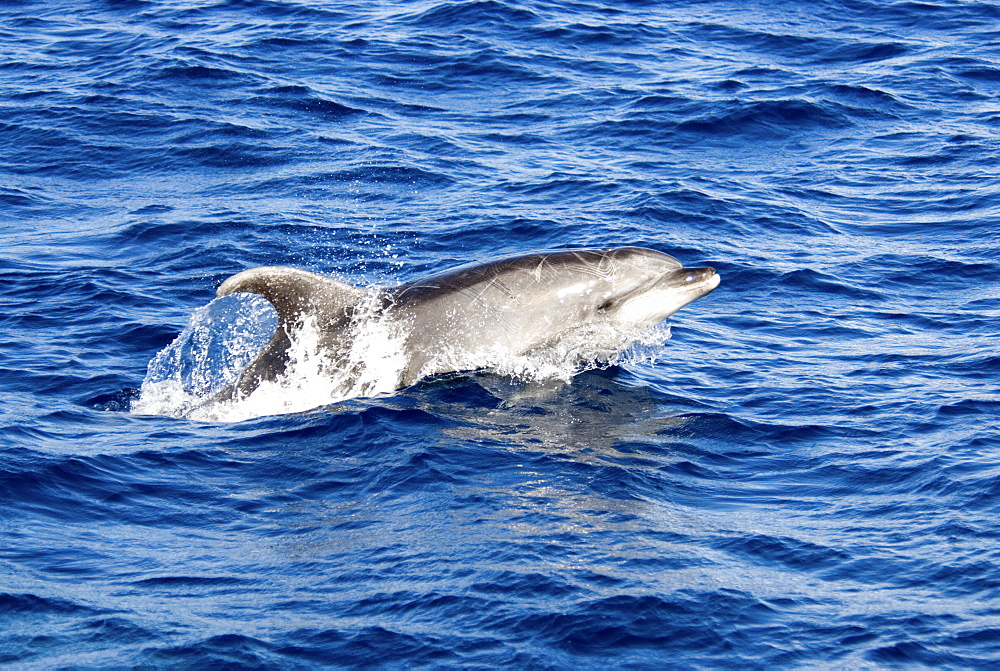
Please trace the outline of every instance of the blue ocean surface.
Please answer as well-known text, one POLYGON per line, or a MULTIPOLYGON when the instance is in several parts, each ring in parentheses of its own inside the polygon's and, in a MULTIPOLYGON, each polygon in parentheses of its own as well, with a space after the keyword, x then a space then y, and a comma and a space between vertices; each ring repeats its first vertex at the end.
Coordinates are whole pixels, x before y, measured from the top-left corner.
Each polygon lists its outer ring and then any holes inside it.
POLYGON ((11 0, 0 9, 0 664, 15 668, 744 668, 997 668, 1000 653, 1000 6, 972 0, 815 1, 433 0, 337 3, 301 0, 11 0), (360 286, 390 286, 461 264, 540 249, 645 246, 721 273, 721 287, 669 318, 671 337, 655 352, 537 388, 482 371, 433 377, 405 389, 294 412, 217 422, 134 411, 148 367, 211 302, 222 280, 252 266, 289 264, 360 286))

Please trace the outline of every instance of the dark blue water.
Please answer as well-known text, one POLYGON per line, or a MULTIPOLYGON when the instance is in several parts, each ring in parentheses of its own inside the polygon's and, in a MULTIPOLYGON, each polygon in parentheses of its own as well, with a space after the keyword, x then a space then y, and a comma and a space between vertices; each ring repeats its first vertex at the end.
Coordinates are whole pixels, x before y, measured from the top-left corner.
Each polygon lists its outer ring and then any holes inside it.
POLYGON ((520 668, 990 668, 1000 662, 1000 261, 1000 8, 988 2, 568 2, 489 0, 364 3, 25 0, 0 7, 0 660, 14 667, 311 668, 322 666, 520 668), (362 285, 391 284, 461 263, 538 249, 629 244, 652 247, 723 274, 721 288, 670 318, 673 336, 655 359, 578 375, 570 384, 522 395, 501 377, 447 375, 386 396, 235 423, 210 423, 129 413, 148 365, 232 273, 256 265, 291 264, 362 285))

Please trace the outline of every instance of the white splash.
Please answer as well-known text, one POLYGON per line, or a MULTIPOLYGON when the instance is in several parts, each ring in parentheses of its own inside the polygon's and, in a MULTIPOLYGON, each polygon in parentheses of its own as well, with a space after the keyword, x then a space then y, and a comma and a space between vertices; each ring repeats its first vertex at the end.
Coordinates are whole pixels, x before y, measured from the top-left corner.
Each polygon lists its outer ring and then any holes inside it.
POLYGON ((150 361, 138 398, 132 403, 131 412, 135 414, 155 414, 182 417, 188 415, 212 394, 233 381, 269 340, 277 322, 273 307, 264 299, 256 296, 243 296, 218 299, 194 312, 186 328, 150 361))
MULTIPOLYGON (((243 295, 221 298, 195 312, 185 330, 151 361, 138 398, 133 404, 132 413, 174 416, 209 422, 235 422, 262 416, 302 412, 357 397, 373 397, 395 392, 406 366, 406 326, 385 316, 378 293, 373 291, 355 312, 354 319, 339 344, 325 343, 314 319, 306 320, 302 328, 290 335, 289 365, 284 375, 274 381, 263 381, 248 397, 220 400, 212 397, 237 379, 240 372, 267 343, 277 323, 273 309, 264 299, 243 295)), ((498 343, 486 343, 474 350, 459 351, 443 342, 437 356, 425 366, 423 374, 437 370, 483 370, 522 382, 567 381, 584 370, 653 360, 671 334, 668 326, 626 329, 604 322, 569 330, 529 353, 516 353, 498 343)))
POLYGON ((495 374, 510 377, 520 382, 543 382, 549 380, 560 380, 567 382, 574 376, 584 371, 624 364, 652 361, 670 337, 669 326, 663 325, 650 328, 631 325, 627 328, 619 324, 601 322, 582 326, 559 334, 543 345, 524 353, 514 352, 502 343, 485 343, 473 350, 463 351, 445 347, 424 366, 423 372, 445 369, 458 370, 483 370, 495 374))

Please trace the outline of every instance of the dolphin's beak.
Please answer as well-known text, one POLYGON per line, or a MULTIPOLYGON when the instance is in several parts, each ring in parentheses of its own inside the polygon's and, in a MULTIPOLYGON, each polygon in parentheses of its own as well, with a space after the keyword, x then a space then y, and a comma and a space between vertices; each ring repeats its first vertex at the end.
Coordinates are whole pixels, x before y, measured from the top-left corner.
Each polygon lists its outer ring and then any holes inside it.
POLYGON ((700 268, 681 268, 673 272, 668 276, 666 284, 681 291, 698 293, 699 296, 709 293, 719 285, 721 279, 714 268, 708 267, 700 268))

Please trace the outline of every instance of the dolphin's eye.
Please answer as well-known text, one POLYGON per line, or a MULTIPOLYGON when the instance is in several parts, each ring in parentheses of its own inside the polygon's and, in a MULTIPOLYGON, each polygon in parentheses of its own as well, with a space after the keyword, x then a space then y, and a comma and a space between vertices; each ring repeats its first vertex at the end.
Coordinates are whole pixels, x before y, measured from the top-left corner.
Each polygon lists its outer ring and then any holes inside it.
POLYGON ((603 312, 613 307, 614 301, 610 298, 608 298, 596 308, 598 312, 603 312))

